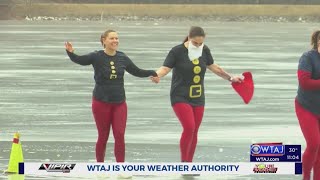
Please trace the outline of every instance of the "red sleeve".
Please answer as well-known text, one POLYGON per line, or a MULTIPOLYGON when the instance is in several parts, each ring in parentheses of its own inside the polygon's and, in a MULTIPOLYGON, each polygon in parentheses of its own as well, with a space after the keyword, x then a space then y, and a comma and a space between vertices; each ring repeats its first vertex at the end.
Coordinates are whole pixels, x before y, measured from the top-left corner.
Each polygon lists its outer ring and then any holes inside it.
POLYGON ((298 79, 300 87, 305 90, 320 90, 320 78, 319 80, 315 80, 311 78, 311 73, 308 71, 298 70, 297 75, 298 73, 298 79))

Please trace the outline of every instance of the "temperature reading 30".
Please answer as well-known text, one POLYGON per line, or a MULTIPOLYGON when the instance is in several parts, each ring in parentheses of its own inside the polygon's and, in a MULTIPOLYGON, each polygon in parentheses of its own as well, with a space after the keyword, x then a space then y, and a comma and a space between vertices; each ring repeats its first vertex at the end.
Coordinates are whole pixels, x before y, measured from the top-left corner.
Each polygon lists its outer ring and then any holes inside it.
POLYGON ((293 153, 299 150, 297 149, 299 148, 289 148, 289 152, 293 152, 293 153))

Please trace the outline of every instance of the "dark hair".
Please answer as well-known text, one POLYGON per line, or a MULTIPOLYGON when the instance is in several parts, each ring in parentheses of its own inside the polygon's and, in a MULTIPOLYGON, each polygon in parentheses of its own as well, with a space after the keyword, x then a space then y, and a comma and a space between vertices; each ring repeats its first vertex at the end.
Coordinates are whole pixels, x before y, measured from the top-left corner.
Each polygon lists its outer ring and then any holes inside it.
POLYGON ((318 49, 318 43, 320 39, 320 30, 318 30, 314 32, 313 33, 311 37, 311 44, 313 49, 318 49))
POLYGON ((198 26, 192 26, 189 31, 189 35, 184 39, 184 42, 188 41, 188 38, 192 38, 198 36, 200 36, 205 37, 205 33, 203 29, 204 28, 202 28, 198 26))
POLYGON ((109 29, 109 30, 106 31, 101 35, 100 40, 101 43, 104 48, 105 48, 105 45, 103 43, 103 39, 109 35, 109 33, 113 32, 117 32, 114 30, 109 29))

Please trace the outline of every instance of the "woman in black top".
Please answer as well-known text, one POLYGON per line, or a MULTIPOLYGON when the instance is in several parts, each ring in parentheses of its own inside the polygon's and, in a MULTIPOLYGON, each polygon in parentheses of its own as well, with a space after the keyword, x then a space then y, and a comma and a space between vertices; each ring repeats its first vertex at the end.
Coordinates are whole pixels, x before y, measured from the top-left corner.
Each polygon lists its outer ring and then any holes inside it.
POLYGON ((107 141, 109 136, 110 128, 112 126, 115 143, 114 152, 117 162, 124 162, 125 158, 125 143, 124 138, 127 116, 127 109, 124 85, 124 72, 126 71, 135 76, 142 77, 157 76, 156 72, 152 70, 143 70, 138 68, 131 60, 131 59, 122 52, 117 51, 119 41, 117 32, 113 30, 108 30, 102 34, 100 40, 104 48, 104 50, 97 51, 81 56, 76 55, 72 46, 68 41, 65 45, 67 53, 71 60, 76 63, 82 65, 92 65, 94 69, 95 86, 93 91, 92 110, 98 132, 98 137, 96 145, 96 158, 97 162, 104 162, 107 141))
POLYGON ((242 77, 235 76, 231 76, 220 67, 214 63, 210 50, 204 43, 205 35, 204 30, 200 27, 191 27, 189 34, 183 43, 176 46, 171 49, 164 62, 162 67, 157 71, 158 77, 151 77, 152 81, 159 82, 160 78, 166 75, 173 69, 170 95, 172 107, 182 126, 183 130, 180 141, 181 162, 192 162, 197 142, 197 134, 203 117, 205 101, 204 88, 204 76, 207 68, 222 78, 231 82, 242 82, 242 77))

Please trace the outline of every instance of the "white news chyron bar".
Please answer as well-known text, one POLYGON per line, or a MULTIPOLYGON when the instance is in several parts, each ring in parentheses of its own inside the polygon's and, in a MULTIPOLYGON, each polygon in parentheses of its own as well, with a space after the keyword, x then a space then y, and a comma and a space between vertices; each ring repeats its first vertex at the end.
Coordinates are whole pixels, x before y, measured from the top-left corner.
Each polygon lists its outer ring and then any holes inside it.
POLYGON ((53 175, 76 176, 100 175, 117 175, 121 174, 134 175, 178 175, 189 174, 212 175, 233 175, 272 174, 291 175, 302 174, 302 163, 286 162, 241 162, 219 163, 59 163, 55 162, 33 163, 26 162, 24 163, 19 163, 19 174, 32 175, 53 175))

